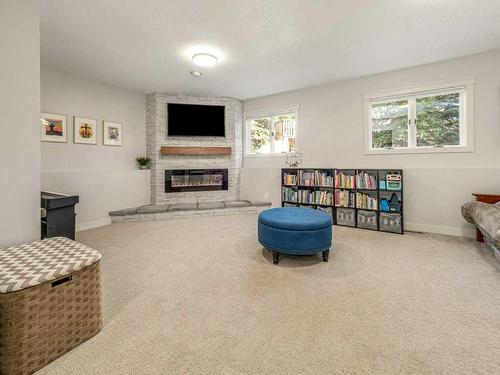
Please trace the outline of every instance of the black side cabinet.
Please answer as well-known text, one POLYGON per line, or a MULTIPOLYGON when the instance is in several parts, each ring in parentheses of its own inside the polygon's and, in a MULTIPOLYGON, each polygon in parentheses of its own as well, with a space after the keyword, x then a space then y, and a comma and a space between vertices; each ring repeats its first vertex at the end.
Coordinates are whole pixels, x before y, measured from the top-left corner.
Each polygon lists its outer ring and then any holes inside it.
POLYGON ((41 238, 60 237, 60 236, 75 240, 75 206, 79 201, 79 196, 76 195, 70 196, 47 192, 41 192, 41 206, 42 210, 41 221, 41 238))

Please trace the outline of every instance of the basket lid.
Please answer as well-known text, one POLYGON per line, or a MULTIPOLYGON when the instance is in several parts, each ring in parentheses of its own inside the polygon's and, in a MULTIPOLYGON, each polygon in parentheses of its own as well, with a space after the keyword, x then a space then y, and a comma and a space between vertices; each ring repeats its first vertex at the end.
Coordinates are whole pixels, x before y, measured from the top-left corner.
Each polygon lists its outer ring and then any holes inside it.
POLYGON ((3 249, 0 249, 0 293, 6 293, 15 292, 66 276, 93 264, 101 259, 101 254, 97 251, 82 244, 63 237, 55 237, 3 249))

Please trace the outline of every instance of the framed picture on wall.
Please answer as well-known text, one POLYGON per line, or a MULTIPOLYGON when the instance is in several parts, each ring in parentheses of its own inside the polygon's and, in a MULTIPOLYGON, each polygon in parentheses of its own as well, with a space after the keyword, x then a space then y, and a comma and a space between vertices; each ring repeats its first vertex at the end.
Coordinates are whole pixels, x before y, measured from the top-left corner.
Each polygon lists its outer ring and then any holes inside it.
POLYGON ((109 121, 103 121, 103 144, 110 146, 123 146, 123 134, 122 125, 123 124, 109 121))
POLYGON ((92 119, 77 117, 76 115, 74 118, 74 143, 79 144, 97 144, 97 121, 92 119))
POLYGON ((66 123, 67 119, 65 115, 56 114, 48 113, 41 113, 40 121, 41 141, 48 142, 67 142, 67 128, 66 123))

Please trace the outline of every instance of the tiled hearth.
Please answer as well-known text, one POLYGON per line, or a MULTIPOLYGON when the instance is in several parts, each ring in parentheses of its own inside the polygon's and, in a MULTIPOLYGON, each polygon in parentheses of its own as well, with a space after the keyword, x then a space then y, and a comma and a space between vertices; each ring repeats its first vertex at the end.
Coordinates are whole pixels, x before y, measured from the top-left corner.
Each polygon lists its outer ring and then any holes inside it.
POLYGON ((272 206, 270 202, 256 202, 242 200, 238 201, 201 202, 197 203, 182 203, 159 205, 150 205, 109 212, 112 222, 149 221, 163 220, 177 218, 193 216, 206 216, 225 215, 237 213, 257 213, 272 206))

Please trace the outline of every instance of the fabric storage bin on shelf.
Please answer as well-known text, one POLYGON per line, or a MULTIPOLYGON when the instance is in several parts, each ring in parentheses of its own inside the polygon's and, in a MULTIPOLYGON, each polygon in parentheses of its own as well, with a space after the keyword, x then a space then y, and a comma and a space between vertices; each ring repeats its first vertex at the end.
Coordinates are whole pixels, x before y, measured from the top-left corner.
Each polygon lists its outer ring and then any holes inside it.
POLYGON ((98 333, 102 327, 101 300, 100 265, 101 254, 93 249, 63 237, 57 237, 0 250, 0 374, 10 374, 21 375, 33 373, 98 333))
POLYGON ((355 209, 347 208, 340 208, 340 207, 336 209, 336 224, 355 227, 356 226, 356 222, 355 209))
POLYGON ((381 212, 379 222, 380 220, 379 229, 382 231, 397 233, 402 233, 402 223, 401 214, 397 213, 393 213, 381 212))
POLYGON ((377 219, 377 211, 361 210, 361 209, 357 211, 357 225, 359 228, 363 228, 368 229, 377 230, 378 226, 377 219))

